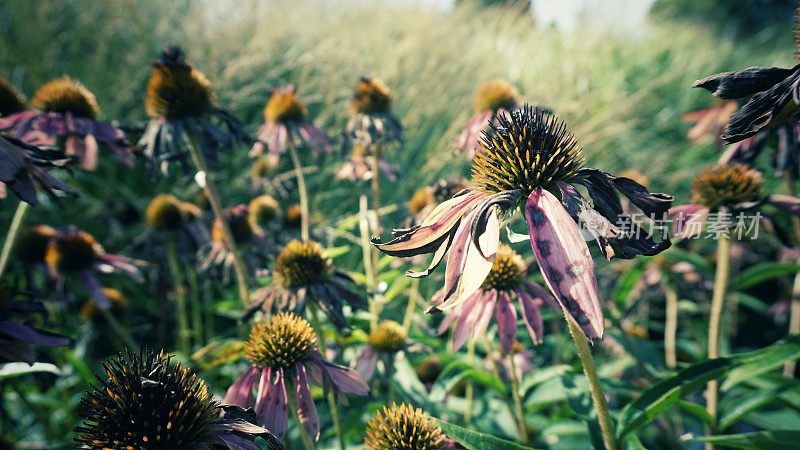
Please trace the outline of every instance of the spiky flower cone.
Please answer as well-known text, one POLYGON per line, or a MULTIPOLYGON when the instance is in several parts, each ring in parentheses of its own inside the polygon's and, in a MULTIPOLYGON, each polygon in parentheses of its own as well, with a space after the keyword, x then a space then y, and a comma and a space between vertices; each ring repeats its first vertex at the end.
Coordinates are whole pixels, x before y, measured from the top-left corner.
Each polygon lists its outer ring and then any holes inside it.
POLYGON ((98 116, 100 109, 93 93, 86 88, 83 84, 69 77, 63 77, 49 82, 44 85, 36 92, 31 101, 31 106, 35 109, 49 112, 66 113, 70 113, 82 117, 94 119, 98 116))
POLYGON ((441 450, 445 448, 445 437, 442 431, 430 417, 420 409, 404 403, 399 405, 393 404, 378 411, 368 424, 364 441, 364 448, 368 450, 441 450))

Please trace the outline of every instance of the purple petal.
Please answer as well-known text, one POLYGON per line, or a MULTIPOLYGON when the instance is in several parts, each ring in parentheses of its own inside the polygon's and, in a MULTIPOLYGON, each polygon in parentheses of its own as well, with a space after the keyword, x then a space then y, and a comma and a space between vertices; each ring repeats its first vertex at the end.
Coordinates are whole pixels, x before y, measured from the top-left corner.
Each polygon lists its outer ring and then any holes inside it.
POLYGON ((260 450, 260 446, 253 441, 238 435, 231 433, 220 432, 212 434, 212 439, 221 442, 230 450, 260 450))
POLYGON ((458 351, 466 341, 468 337, 474 330, 475 323, 479 317, 481 317, 484 310, 489 304, 483 300, 485 293, 483 290, 478 290, 466 301, 461 305, 457 307, 460 311, 451 311, 448 316, 460 316, 453 333, 453 350, 458 351))
POLYGON ((280 369, 275 371, 276 378, 274 385, 271 380, 271 369, 263 369, 261 376, 259 387, 259 392, 256 400, 255 409, 256 414, 260 423, 278 438, 282 439, 287 429, 288 417, 287 396, 284 377, 284 371, 280 369))
POLYGON ((787 213, 793 216, 800 216, 800 198, 790 195, 775 194, 767 196, 767 202, 773 205, 787 213))
POLYGON ((83 167, 88 171, 93 171, 96 169, 98 160, 98 146, 97 142, 95 138, 92 134, 87 134, 84 139, 83 152, 83 167))
POLYGON ((516 289, 515 292, 519 298, 522 306, 522 312, 523 318, 529 333, 534 344, 541 344, 543 340, 543 323, 540 312, 540 308, 543 300, 538 298, 534 299, 523 289, 516 289))
POLYGON ((683 239, 690 238, 700 233, 709 211, 707 207, 697 204, 687 204, 671 208, 667 214, 672 221, 673 225, 673 233, 676 238, 683 239))
POLYGON ((495 313, 497 322, 497 326, 502 348, 505 354, 509 354, 513 344, 516 339, 517 331, 516 326, 517 316, 515 308, 511 304, 507 291, 499 291, 497 297, 498 298, 495 313))
POLYGON ((370 345, 366 345, 357 357, 354 363, 353 367, 365 381, 369 381, 373 377, 376 367, 378 354, 370 345))
POLYGON ((254 385, 260 373, 260 372, 257 368, 251 367, 237 380, 229 387, 222 403, 235 405, 247 408, 247 407, 254 407, 254 401, 252 393, 254 385))
POLYGON ((88 270, 80 271, 80 277, 89 293, 92 298, 100 309, 107 310, 111 308, 112 304, 105 294, 102 287, 94 275, 88 270))
POLYGON ((329 363, 320 358, 315 361, 329 378, 336 388, 345 393, 351 393, 359 395, 367 395, 370 389, 366 383, 355 370, 345 367, 329 363))
POLYGON ((306 368, 301 364, 295 365, 296 375, 296 389, 297 411, 300 422, 315 442, 319 439, 320 428, 320 424, 316 408, 309 390, 309 384, 306 375, 306 368))
POLYGON ((55 346, 62 346, 69 345, 71 341, 69 338, 45 332, 34 328, 24 324, 8 321, 0 321, 0 333, 24 342, 36 345, 55 346))
POLYGON ((483 296, 481 300, 485 305, 476 319, 474 330, 473 332, 474 336, 481 336, 485 334, 491 319, 494 314, 497 297, 497 291, 493 289, 483 296))
POLYGON ((562 309, 571 315, 587 336, 593 339, 602 338, 604 329, 603 312, 596 280, 593 262, 587 245, 583 238, 577 225, 554 195, 541 188, 537 188, 530 195, 525 206, 525 214, 531 240, 531 245, 547 285, 561 305, 562 309))

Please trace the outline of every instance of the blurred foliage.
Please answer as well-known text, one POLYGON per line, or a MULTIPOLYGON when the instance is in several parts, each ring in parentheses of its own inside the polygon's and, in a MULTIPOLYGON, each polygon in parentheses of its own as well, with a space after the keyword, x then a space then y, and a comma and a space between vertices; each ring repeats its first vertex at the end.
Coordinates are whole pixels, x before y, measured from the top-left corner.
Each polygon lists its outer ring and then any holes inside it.
POLYGON ((792 26, 795 8, 799 5, 793 0, 657 0, 653 7, 652 12, 655 17, 670 17, 712 26, 719 32, 734 35, 751 36, 765 33, 785 35, 787 30, 792 26))

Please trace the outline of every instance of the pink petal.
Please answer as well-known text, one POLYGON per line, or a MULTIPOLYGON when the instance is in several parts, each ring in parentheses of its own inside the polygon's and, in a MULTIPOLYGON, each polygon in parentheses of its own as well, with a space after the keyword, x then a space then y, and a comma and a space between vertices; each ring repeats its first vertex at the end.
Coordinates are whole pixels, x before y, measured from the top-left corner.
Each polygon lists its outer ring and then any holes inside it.
POLYGON ((587 245, 583 238, 577 225, 554 195, 540 187, 533 191, 526 202, 525 214, 531 240, 531 245, 547 285, 561 305, 562 309, 570 314, 588 337, 592 339, 602 338, 604 329, 603 312, 592 259, 587 245))
POLYGON ((800 216, 800 198, 795 196, 780 194, 774 194, 767 197, 767 202, 773 205, 787 213, 793 216, 800 216))
POLYGON ((279 369, 275 371, 276 378, 274 384, 270 381, 271 369, 263 369, 259 387, 259 394, 256 400, 255 409, 256 414, 260 423, 277 437, 281 440, 285 434, 287 428, 288 418, 287 396, 283 369, 279 369))
POLYGON ((481 336, 485 334, 491 319, 494 314, 497 297, 497 291, 493 289, 483 296, 482 301, 484 303, 484 307, 476 319, 473 335, 476 336, 481 336))
POLYGON ((301 424, 312 438, 315 442, 319 439, 320 429, 320 424, 316 408, 309 390, 309 384, 307 379, 305 367, 300 364, 295 365, 296 375, 296 388, 297 410, 298 416, 301 424))
POLYGON ((529 333, 534 344, 541 344, 543 340, 543 323, 540 312, 540 308, 543 300, 538 298, 534 300, 524 289, 517 289, 515 291, 520 300, 522 307, 523 318, 529 333))
POLYGON ((668 216, 672 220, 673 226, 673 233, 675 238, 686 239, 695 236, 701 232, 709 211, 707 207, 697 204, 687 204, 671 208, 668 212, 668 216))
POLYGON ((368 381, 373 377, 376 367, 378 355, 376 351, 370 345, 366 345, 357 357, 354 363, 353 367, 359 374, 363 380, 368 381))
POLYGON ((503 291, 499 291, 497 297, 498 298, 495 313, 497 322, 497 326, 502 348, 504 353, 509 354, 513 344, 516 339, 517 331, 516 326, 517 316, 515 308, 512 306, 507 292, 503 291))
POLYGON ((369 392, 369 387, 356 371, 345 367, 328 363, 320 359, 318 362, 335 386, 336 388, 345 393, 351 393, 359 395, 367 395, 369 392))
MULTIPOLYGON (((457 308, 461 309, 460 316, 453 333, 453 350, 458 351, 463 345, 471 334, 476 337, 473 332, 475 324, 479 317, 482 317, 483 313, 489 302, 484 301, 485 292, 482 290, 477 290, 470 298, 457 308)), ((448 315, 458 315, 455 311, 451 311, 448 315)))
POLYGON ((254 385, 260 373, 258 369, 251 367, 237 380, 231 385, 227 391, 223 401, 224 404, 230 404, 240 406, 245 408, 254 406, 254 402, 252 394, 254 385))
POLYGON ((87 134, 84 139, 84 144, 83 167, 88 171, 93 171, 96 169, 98 160, 98 145, 96 140, 94 136, 90 134, 87 134))

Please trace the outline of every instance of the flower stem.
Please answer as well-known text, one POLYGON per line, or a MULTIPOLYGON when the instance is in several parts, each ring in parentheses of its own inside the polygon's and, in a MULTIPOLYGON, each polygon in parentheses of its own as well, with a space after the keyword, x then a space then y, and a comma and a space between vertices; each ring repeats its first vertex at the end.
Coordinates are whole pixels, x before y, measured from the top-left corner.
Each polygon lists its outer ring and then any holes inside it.
POLYGON ((305 450, 314 450, 315 448, 314 442, 311 436, 307 432, 300 419, 297 404, 297 386, 295 381, 291 381, 288 386, 287 393, 288 406, 291 410, 294 418, 297 424, 297 429, 305 450))
POLYGON ((509 353, 507 357, 509 361, 512 395, 515 407, 515 414, 517 418, 519 432, 521 441, 527 444, 528 438, 527 425, 526 423, 524 410, 520 393, 520 388, 517 370, 515 361, 513 357, 513 353, 509 353))
MULTIPOLYGON (((327 398, 335 431, 337 435, 340 447, 340 450, 346 450, 346 446, 343 429, 341 423, 340 414, 334 391, 330 388, 327 394, 327 398)), ((322 326, 319 317, 318 307, 313 302, 309 302, 308 307, 310 310, 310 321, 312 326, 316 331, 320 353, 325 357, 327 346, 327 341, 323 332, 322 326)))
POLYGON ((191 351, 189 323, 184 285, 183 284, 183 276, 176 252, 174 240, 171 239, 167 241, 167 261, 173 283, 173 288, 175 296, 178 328, 178 340, 180 349, 185 355, 189 355, 191 351))
POLYGON ((671 369, 676 367, 677 363, 676 348, 677 319, 678 317, 678 295, 674 288, 666 281, 662 286, 665 294, 666 304, 666 315, 664 335, 665 357, 666 366, 671 369))
POLYGON ((604 444, 606 450, 616 450, 616 441, 614 436, 613 423, 600 382, 596 368, 587 339, 572 318, 565 313, 565 317, 569 331, 573 339, 589 385, 590 394, 596 410, 604 444))
MULTIPOLYGON (((716 359, 719 355, 720 323, 727 287, 730 269, 730 241, 727 235, 721 233, 717 245, 717 255, 715 279, 709 320, 708 343, 708 359, 716 359)), ((713 421, 716 422, 718 395, 718 380, 711 380, 707 383, 706 398, 706 409, 713 421)), ((713 450, 713 443, 706 443, 705 450, 713 450)))
POLYGON ((310 240, 309 227, 309 208, 307 191, 304 177, 302 164, 293 141, 289 138, 288 143, 289 154, 292 160, 297 180, 297 184, 299 193, 301 210, 301 240, 306 241, 310 240))
POLYGON ((191 266, 187 266, 186 271, 188 284, 193 305, 196 305, 196 310, 200 317, 195 317, 196 322, 195 327, 197 335, 197 345, 201 347, 206 344, 206 340, 214 336, 213 323, 213 313, 208 296, 204 295, 200 288, 199 283, 195 269, 191 266))
MULTIPOLYGON (((800 334, 800 273, 795 275, 790 303, 790 308, 789 327, 788 331, 789 335, 800 334)), ((791 171, 785 171, 784 178, 785 188, 788 195, 796 196, 796 191, 794 187, 794 179, 791 171)), ((800 244, 800 217, 791 216, 795 237, 795 245, 800 244)), ((785 362, 783 369, 784 376, 789 377, 793 377, 795 372, 796 364, 795 360, 785 362)), ((797 261, 800 262, 800 257, 797 261)))
POLYGON ((380 187, 380 174, 379 159, 378 155, 382 152, 382 146, 378 145, 377 149, 374 151, 370 160, 371 166, 371 181, 372 203, 372 209, 375 215, 375 230, 376 234, 380 234, 380 208, 381 204, 380 187))
POLYGON ((371 328, 377 325, 378 319, 380 315, 380 306, 377 301, 376 294, 378 288, 375 273, 376 267, 373 265, 374 261, 372 257, 373 246, 370 244, 367 199, 365 195, 361 195, 359 203, 360 207, 359 219, 360 239, 363 257, 363 262, 368 292, 368 298, 370 314, 370 320, 371 328))
POLYGON ((184 133, 192 159, 199 173, 202 173, 203 178, 201 185, 208 200, 217 219, 220 223, 224 241, 228 250, 233 256, 233 264, 237 279, 238 291, 241 303, 245 307, 249 307, 249 294, 247 270, 243 260, 239 252, 228 222, 225 217, 220 197, 214 185, 209 172, 203 155, 199 148, 195 138, 190 133, 184 133))
POLYGON ((0 254, 0 277, 4 274, 9 262, 12 251, 22 225, 24 218, 29 207, 28 203, 20 200, 8 230, 6 238, 0 254))
POLYGON ((419 278, 413 278, 411 283, 411 287, 409 291, 408 300, 406 308, 402 325, 407 335, 413 322, 415 309, 418 301, 419 293, 419 278))
POLYGON ((110 310, 109 308, 101 308, 97 308, 101 313, 109 325, 119 337, 129 350, 135 353, 139 353, 139 346, 135 340, 125 327, 122 326, 110 310))
MULTIPOLYGON (((471 421, 473 411, 474 389, 474 384, 470 381, 466 383, 465 392, 465 398, 466 402, 464 414, 464 424, 469 425, 471 421)), ((467 362, 470 366, 474 364, 476 340, 471 338, 467 340, 467 362)))
POLYGON ((201 347, 205 344, 203 320, 204 312, 204 304, 200 301, 196 287, 196 276, 194 274, 192 269, 187 267, 187 283, 189 287, 189 303, 191 307, 192 321, 192 327, 194 342, 197 347, 201 347))

